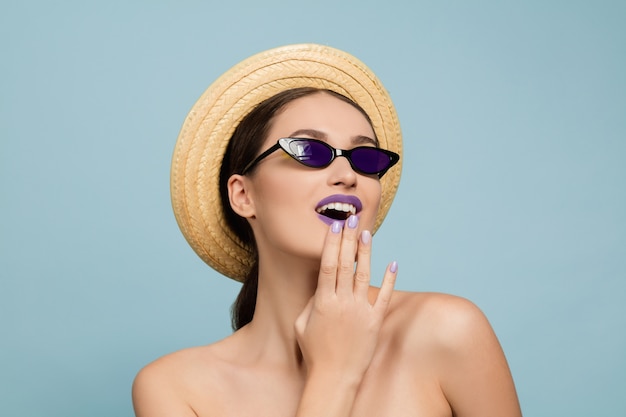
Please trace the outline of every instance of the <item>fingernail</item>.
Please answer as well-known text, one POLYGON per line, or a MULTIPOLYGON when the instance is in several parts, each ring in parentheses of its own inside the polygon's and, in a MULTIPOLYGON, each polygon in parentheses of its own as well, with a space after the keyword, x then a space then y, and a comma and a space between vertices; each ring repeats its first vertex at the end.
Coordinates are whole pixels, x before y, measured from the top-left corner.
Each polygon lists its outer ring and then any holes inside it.
POLYGON ((353 229, 357 227, 358 223, 358 218, 356 215, 352 215, 348 218, 347 223, 348 227, 353 229))
POLYGON ((398 268, 398 263, 395 261, 393 261, 390 266, 390 270, 392 273, 396 273, 398 268))
POLYGON ((340 222, 336 221, 334 221, 331 226, 331 231, 334 233, 339 233, 341 230, 342 226, 340 222))
POLYGON ((370 242, 371 238, 371 234, 369 231, 365 230, 364 230, 361 235, 361 239, 362 243, 367 244, 370 242))

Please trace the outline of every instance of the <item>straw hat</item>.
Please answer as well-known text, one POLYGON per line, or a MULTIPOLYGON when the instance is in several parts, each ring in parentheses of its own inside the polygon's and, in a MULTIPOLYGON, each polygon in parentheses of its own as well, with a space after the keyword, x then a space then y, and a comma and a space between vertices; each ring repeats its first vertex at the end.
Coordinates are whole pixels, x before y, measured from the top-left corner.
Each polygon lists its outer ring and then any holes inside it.
MULTIPOLYGON (((255 256, 237 237, 227 225, 221 207, 219 188, 220 167, 227 145, 237 125, 256 105, 282 91, 299 87, 313 87, 332 90, 351 99, 360 105, 370 117, 381 147, 402 154, 401 133, 398 118, 390 97, 376 76, 358 59, 340 50, 315 44, 302 44, 280 47, 257 54, 239 63, 216 80, 195 103, 184 122, 174 150, 171 172, 171 194, 174 213, 182 233, 196 253, 209 265, 222 274, 242 282, 252 266, 255 256)), ((401 161, 381 179, 382 190, 381 203, 375 224, 374 231, 380 226, 389 209, 399 184, 401 161)))

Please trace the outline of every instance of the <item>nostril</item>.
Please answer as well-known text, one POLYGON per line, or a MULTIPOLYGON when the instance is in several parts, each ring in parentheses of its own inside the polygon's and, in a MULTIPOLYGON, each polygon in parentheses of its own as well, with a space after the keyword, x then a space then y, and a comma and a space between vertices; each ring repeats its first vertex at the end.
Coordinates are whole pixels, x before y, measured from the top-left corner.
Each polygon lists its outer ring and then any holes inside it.
POLYGON ((349 181, 341 180, 343 181, 338 181, 333 184, 336 186, 342 186, 353 187, 357 184, 356 183, 355 181, 349 181))

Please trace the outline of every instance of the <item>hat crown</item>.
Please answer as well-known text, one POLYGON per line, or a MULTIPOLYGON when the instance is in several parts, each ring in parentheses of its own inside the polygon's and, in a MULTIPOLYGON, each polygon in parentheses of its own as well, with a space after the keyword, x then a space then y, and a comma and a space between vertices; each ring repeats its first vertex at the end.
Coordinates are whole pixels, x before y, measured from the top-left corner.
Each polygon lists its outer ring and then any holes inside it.
MULTIPOLYGON (((309 87, 332 90, 356 102, 369 116, 381 147, 401 154, 402 146, 400 125, 390 96, 370 69, 355 57, 337 49, 315 44, 300 44, 280 47, 259 53, 237 64, 217 79, 201 96, 192 108, 184 122, 174 150, 171 173, 171 194, 174 213, 181 231, 195 252, 209 265, 222 274, 239 281, 244 280, 254 262, 255 255, 235 234, 226 223, 220 199, 219 180, 222 161, 227 145, 237 125, 258 104, 282 91, 302 87, 309 87)), ((401 170, 401 161, 381 179, 382 195, 374 231, 382 224, 398 188, 401 170)))

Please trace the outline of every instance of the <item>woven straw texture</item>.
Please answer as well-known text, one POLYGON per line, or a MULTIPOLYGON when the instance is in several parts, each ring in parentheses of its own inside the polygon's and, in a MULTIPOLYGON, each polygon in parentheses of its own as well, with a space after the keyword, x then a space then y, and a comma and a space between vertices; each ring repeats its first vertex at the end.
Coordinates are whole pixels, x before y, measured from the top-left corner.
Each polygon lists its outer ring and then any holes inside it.
MULTIPOLYGON (((174 150, 171 173, 171 193, 173 209, 181 231, 193 249, 206 263, 219 272, 241 282, 250 270, 254 259, 250 251, 227 226, 222 212, 219 193, 219 177, 221 162, 229 140, 239 122, 259 103, 284 90, 307 86, 332 90, 352 99, 362 107, 370 117, 381 147, 401 154, 402 149, 400 125, 390 97, 375 75, 359 60, 343 51, 315 44, 302 44, 282 47, 259 53, 239 63, 215 81, 203 94, 192 108, 183 125, 174 150)), ((378 229, 387 214, 398 187, 402 160, 381 179, 382 196, 374 230, 378 229)))

